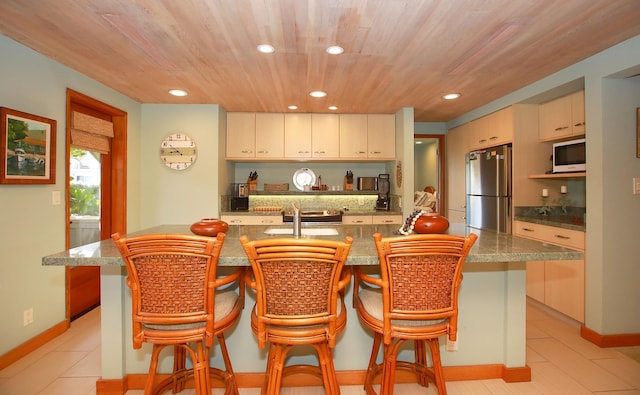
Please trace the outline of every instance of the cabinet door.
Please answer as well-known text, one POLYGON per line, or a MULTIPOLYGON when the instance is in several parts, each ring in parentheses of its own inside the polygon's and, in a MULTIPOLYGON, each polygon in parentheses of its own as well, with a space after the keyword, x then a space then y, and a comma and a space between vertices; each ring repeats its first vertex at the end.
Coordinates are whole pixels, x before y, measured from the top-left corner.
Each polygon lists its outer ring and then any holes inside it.
POLYGON ((513 140, 514 130, 514 126, 513 107, 510 106, 487 116, 488 125, 487 128, 487 145, 494 146, 505 144, 510 142, 513 140))
POLYGON ((470 150, 476 149, 483 148, 490 146, 489 140, 488 117, 482 117, 472 121, 468 124, 469 142, 469 146, 470 150))
POLYGON ((447 213, 447 219, 448 219, 450 223, 458 223, 465 224, 466 222, 466 215, 465 211, 455 210, 451 210, 450 208, 447 213))
POLYGON ((467 142, 468 136, 468 124, 465 124, 448 131, 446 135, 446 154, 447 160, 446 167, 447 191, 446 195, 447 209, 464 212, 466 208, 466 190, 465 167, 465 155, 468 150, 468 146, 467 142))
POLYGON ((395 159, 395 114, 371 114, 367 116, 367 157, 375 159, 395 159))
POLYGON ((382 216, 378 215, 374 215, 373 217, 372 215, 372 224, 401 224, 403 223, 403 219, 402 215, 386 215, 382 216))
POLYGON ((584 322, 584 307, 585 291, 584 260, 575 260, 571 261, 545 261, 545 304, 568 316, 573 318, 580 322, 584 322))
POLYGON ((275 159, 284 157, 284 114, 278 113, 256 113, 256 129, 255 133, 256 139, 256 158, 266 158, 275 159))
POLYGON ((312 158, 323 158, 334 159, 339 157, 339 119, 337 114, 311 114, 312 136, 312 158))
POLYGON ((585 135, 585 104, 584 91, 580 91, 575 93, 570 96, 571 100, 571 106, 572 128, 572 135, 585 135))
POLYGON ((368 135, 367 115, 363 114, 341 114, 339 117, 340 127, 339 138, 340 154, 340 158, 351 159, 364 159, 368 157, 367 153, 368 147, 367 133, 368 135))
POLYGON ((545 303, 545 261, 532 261, 530 262, 526 262, 526 295, 542 303, 545 303))
POLYGON ((571 98, 566 96, 540 105, 539 112, 539 124, 540 122, 539 136, 540 140, 545 141, 554 140, 570 136, 572 132, 571 107, 571 98))
POLYGON ((231 159, 242 158, 255 158, 255 113, 227 113, 226 151, 226 157, 231 159))
POLYGON ((285 145, 284 150, 286 158, 310 158, 311 156, 312 125, 311 120, 311 114, 284 114, 284 139, 285 145))
POLYGON ((372 224, 372 216, 368 215, 350 215, 346 216, 342 216, 342 224, 356 224, 360 225, 367 224, 372 224))

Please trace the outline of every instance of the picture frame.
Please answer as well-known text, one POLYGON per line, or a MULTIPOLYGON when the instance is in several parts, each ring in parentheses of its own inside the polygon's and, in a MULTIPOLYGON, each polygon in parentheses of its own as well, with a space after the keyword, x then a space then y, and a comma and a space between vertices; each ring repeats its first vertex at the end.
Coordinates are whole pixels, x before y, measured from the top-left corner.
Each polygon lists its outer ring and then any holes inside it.
POLYGON ((0 110, 1 123, 0 132, 0 184, 55 184, 56 142, 56 120, 51 119, 3 107, 0 110))

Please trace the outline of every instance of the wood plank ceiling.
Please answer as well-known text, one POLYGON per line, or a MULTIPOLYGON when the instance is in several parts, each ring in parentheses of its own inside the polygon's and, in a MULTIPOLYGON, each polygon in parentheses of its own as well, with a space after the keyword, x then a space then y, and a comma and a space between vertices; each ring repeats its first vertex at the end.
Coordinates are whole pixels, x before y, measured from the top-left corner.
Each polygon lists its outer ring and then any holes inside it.
POLYGON ((298 112, 328 112, 328 105, 338 105, 338 113, 393 113, 403 107, 415 107, 415 121, 445 122, 640 33, 640 0, 221 0, 4 0, 0 2, 0 32, 9 37, 142 103, 217 103, 229 111, 288 112, 287 105, 299 105, 298 112), (271 55, 256 52, 257 44, 271 43, 277 51, 271 55), (344 55, 327 55, 326 46, 337 44, 345 48, 344 55), (188 91, 188 97, 176 98, 166 92, 176 87, 188 91), (462 96, 456 101, 443 101, 442 94, 458 91, 462 96), (310 90, 326 90, 328 97, 317 99, 309 97, 310 90))

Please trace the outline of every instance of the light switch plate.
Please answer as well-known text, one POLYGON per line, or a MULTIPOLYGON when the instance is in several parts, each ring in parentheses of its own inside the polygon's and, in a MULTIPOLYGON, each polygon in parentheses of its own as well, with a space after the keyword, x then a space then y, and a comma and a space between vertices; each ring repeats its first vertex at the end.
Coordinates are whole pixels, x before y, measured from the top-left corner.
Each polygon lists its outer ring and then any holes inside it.
POLYGON ((633 194, 636 195, 640 195, 640 177, 634 177, 633 180, 633 194))
POLYGON ((60 205, 61 203, 61 196, 60 191, 52 191, 52 205, 60 205))

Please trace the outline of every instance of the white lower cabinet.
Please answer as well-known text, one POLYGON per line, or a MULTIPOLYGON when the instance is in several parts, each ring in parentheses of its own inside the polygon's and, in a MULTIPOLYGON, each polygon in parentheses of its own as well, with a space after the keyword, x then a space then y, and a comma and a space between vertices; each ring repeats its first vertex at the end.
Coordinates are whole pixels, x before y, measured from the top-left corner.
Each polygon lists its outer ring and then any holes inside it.
POLYGON ((357 224, 359 225, 372 224, 372 216, 370 215, 346 215, 342 217, 342 224, 357 224))
MULTIPOLYGON (((532 261, 526 263, 526 290, 528 296, 580 322, 584 322, 585 298, 585 265, 584 260, 564 260, 532 261)), ((520 221, 515 221, 514 234, 521 236, 577 250, 584 251, 584 232, 520 221)))
POLYGON ((282 216, 270 215, 222 215, 220 219, 230 225, 282 225, 283 221, 282 216))

